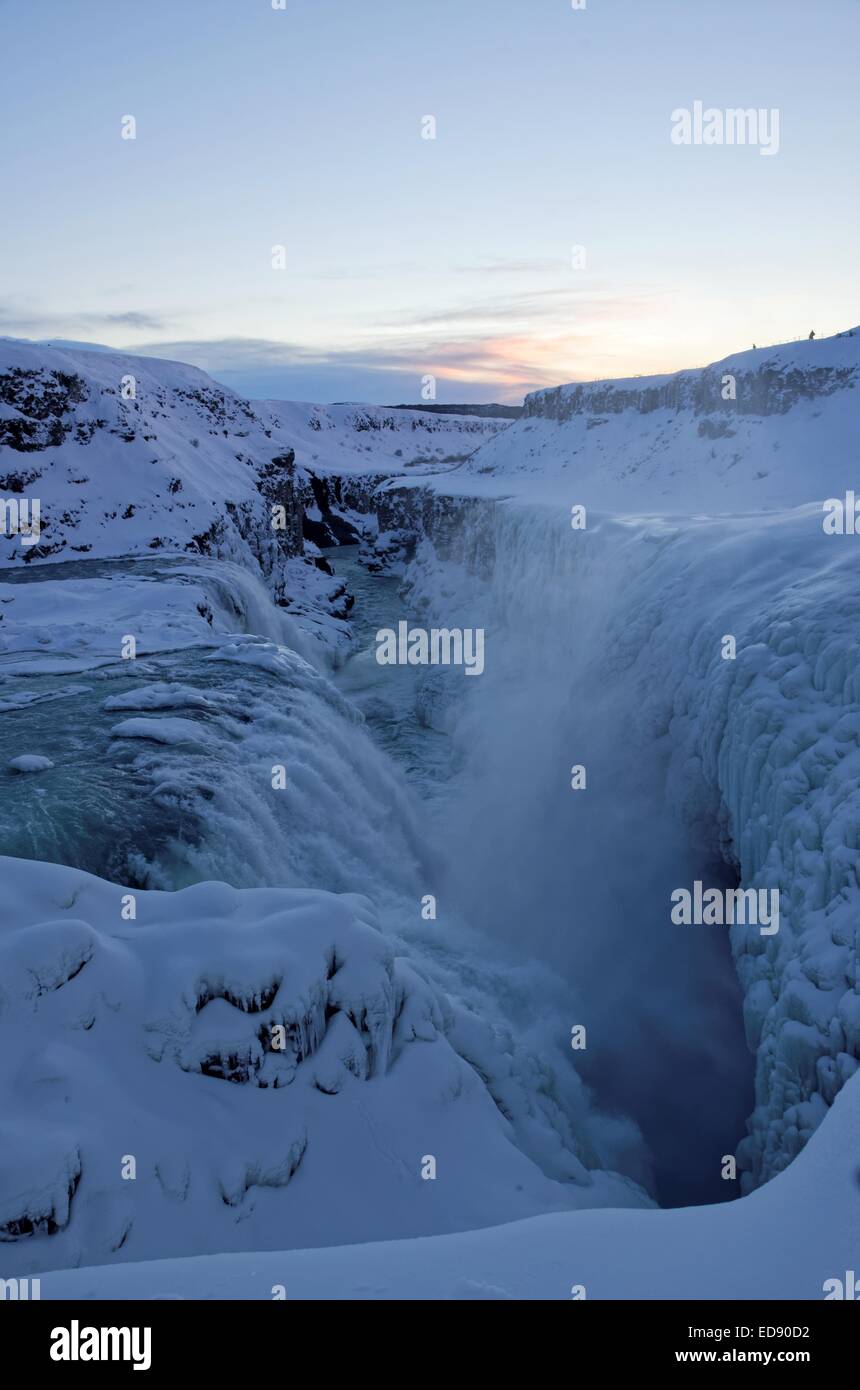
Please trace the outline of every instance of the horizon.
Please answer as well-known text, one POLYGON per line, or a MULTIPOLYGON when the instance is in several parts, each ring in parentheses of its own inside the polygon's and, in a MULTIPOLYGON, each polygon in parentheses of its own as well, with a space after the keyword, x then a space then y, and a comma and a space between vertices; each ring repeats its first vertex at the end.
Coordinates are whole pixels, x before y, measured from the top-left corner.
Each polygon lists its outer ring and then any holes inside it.
MULTIPOLYGON (((215 383, 225 386, 238 396, 249 401, 310 405, 328 407, 353 405, 378 407, 384 409, 428 410, 443 413, 447 410, 496 407, 505 410, 522 408, 528 395, 571 386, 599 385, 604 382, 646 381, 666 379, 689 372, 701 372, 748 353, 766 353, 779 348, 801 345, 809 340, 809 335, 772 343, 756 344, 725 353, 723 357, 706 362, 690 364, 665 373, 638 372, 624 377, 595 377, 552 382, 525 393, 521 400, 461 399, 418 401, 373 401, 353 396, 337 400, 313 400, 307 397, 287 396, 275 397, 243 393, 216 372, 209 372, 187 359, 164 357, 154 352, 114 347, 101 342, 52 338, 34 339, 0 333, 0 341, 61 351, 102 353, 120 356, 149 358, 205 371, 215 383)), ((860 324, 837 330, 826 337, 814 336, 816 345, 851 337, 860 332, 860 324)))

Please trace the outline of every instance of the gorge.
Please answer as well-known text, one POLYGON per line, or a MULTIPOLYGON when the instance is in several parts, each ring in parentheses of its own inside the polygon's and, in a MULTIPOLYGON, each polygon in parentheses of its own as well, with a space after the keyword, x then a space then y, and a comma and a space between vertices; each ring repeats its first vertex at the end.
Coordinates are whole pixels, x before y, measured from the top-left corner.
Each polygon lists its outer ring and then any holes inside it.
POLYGON ((760 1237, 749 1275, 770 1296, 794 1296, 847 1266, 860 1030, 856 929, 860 675, 853 638, 860 600, 850 551, 821 531, 821 501, 851 487, 859 335, 744 354, 676 378, 568 387, 528 397, 521 419, 246 402, 181 364, 2 343, 3 465, 41 505, 39 546, 1 541, 0 678, 4 767, 22 755, 51 764, 2 776, 4 1146, 0 1214, 4 1275, 42 1276, 44 1296, 115 1261, 138 1290, 149 1263, 206 1256, 203 1280, 246 1279, 243 1252, 257 1251, 332 1292, 350 1272, 349 1245, 401 1272, 416 1297, 423 1279, 453 1280, 449 1259, 498 1271, 487 1283, 520 1297, 511 1252, 525 1241, 531 1278, 563 1297, 585 1263, 616 1247, 605 1297, 646 1278, 648 1244, 672 1232, 663 1288, 709 1286, 691 1253, 706 1227, 722 1245, 760 1237), (780 932, 686 933, 670 921, 671 890, 698 881, 717 892, 780 893, 780 932), (442 663, 380 665, 374 637, 397 626, 487 634, 481 681, 442 663), (778 1186, 819 1183, 826 1168, 833 1196, 806 1262, 786 1267, 784 1241, 810 1241, 802 1212, 775 1238, 778 1186), (408 1254, 419 1235, 438 1241, 422 1275, 408 1254), (135 1182, 122 1180, 120 1158, 137 1155, 135 1182), (571 790, 571 764, 588 768, 585 788, 571 790), (738 382, 735 403, 717 389, 727 372, 738 382), (724 1155, 737 1155, 738 1182, 723 1178, 724 1155), (129 372, 139 384, 133 403, 118 392, 129 372), (582 503, 588 521, 573 531, 570 506, 582 503), (120 659, 125 635, 136 636, 135 660, 120 659), (587 1047, 570 1049, 572 1027, 585 1027, 587 1047), (138 907, 131 927, 121 905, 130 890, 138 907), (736 660, 721 657, 724 634, 735 636, 736 660))

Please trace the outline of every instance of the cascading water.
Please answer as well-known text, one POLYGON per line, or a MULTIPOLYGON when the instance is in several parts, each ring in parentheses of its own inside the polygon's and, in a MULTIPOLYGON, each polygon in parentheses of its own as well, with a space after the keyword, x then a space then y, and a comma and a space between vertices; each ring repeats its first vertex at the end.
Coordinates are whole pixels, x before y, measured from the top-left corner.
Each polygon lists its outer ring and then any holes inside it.
MULTIPOLYGON (((36 656, 29 664, 16 652, 15 674, 6 676, 0 689, 3 714, 1 756, 7 765, 17 755, 34 752, 53 760, 49 811, 39 780, 7 774, 0 831, 4 853, 72 864, 111 879, 173 889, 209 876, 236 885, 324 886, 335 891, 405 890, 410 884, 420 849, 412 808, 351 707, 299 652, 312 653, 313 645, 270 600, 261 582, 232 564, 113 562, 107 573, 168 584, 201 583, 225 631, 176 649, 152 650, 132 662, 76 653, 77 675, 56 672, 70 652, 56 653, 45 671, 36 656), (291 769, 282 793, 272 790, 273 767, 291 769)), ((16 586, 88 576, 86 564, 28 570, 17 576, 16 586)))
MULTIPOLYGON (((239 887, 271 886, 363 894, 397 951, 448 996, 455 1006, 449 1022, 451 1043, 478 1073, 522 1148, 552 1178, 566 1185, 556 1199, 563 1205, 591 1202, 589 1170, 620 1172, 645 1183, 649 1175, 640 1139, 628 1121, 598 1115, 566 1050, 556 982, 532 964, 508 959, 447 906, 437 921, 423 922, 419 908, 442 874, 430 789, 444 786, 449 741, 417 716, 412 672, 383 685, 381 670, 359 643, 337 676, 350 700, 331 683, 331 657, 321 650, 314 666, 291 648, 301 645, 314 656, 313 640, 293 641, 292 619, 269 605, 263 585, 219 562, 115 563, 107 588, 88 589, 92 573, 84 563, 65 573, 28 571, 15 583, 9 610, 42 615, 69 578, 63 611, 104 603, 111 614, 97 630, 75 624, 46 646, 20 622, 5 652, 0 693, 4 708, 2 758, 35 754, 54 766, 27 776, 7 769, 0 842, 5 853, 68 864, 130 886, 174 890, 211 878, 239 887), (120 634, 142 633, 140 653, 134 661, 116 660, 120 634)), ((391 580, 367 580, 381 610, 397 600, 391 580)), ((622 1205, 643 1196, 616 1177, 610 1190, 622 1205)))
MULTIPOLYGON (((731 1150, 750 1107, 750 1060, 741 1040, 739 992, 724 939, 683 937, 668 922, 668 892, 704 867, 663 805, 662 745, 638 739, 626 725, 625 692, 610 680, 618 649, 608 631, 622 582, 586 552, 577 556, 543 513, 497 509, 493 519, 495 567, 476 574, 471 549, 486 547, 486 514, 461 528, 456 550, 441 565, 428 543, 420 548, 403 591, 392 577, 367 575, 350 549, 330 553, 336 570, 356 593, 354 650, 332 675, 325 659, 309 665, 315 650, 254 577, 230 564, 115 562, 111 574, 202 585, 222 631, 182 649, 153 650, 134 664, 106 660, 75 671, 18 667, 0 689, 5 705, 3 757, 31 751, 54 760, 49 815, 38 778, 9 777, 1 836, 4 852, 72 864, 121 882, 171 889, 212 877, 243 887, 264 884, 358 891, 373 899, 387 930, 439 985, 502 1036, 519 1096, 533 1093, 535 1058, 547 1071, 538 1088, 550 1126, 593 1165, 612 1167, 648 1182, 647 1166, 626 1116, 635 1117, 652 1146, 659 1194, 665 1203, 725 1199, 718 1158, 731 1150), (480 679, 466 680, 462 671, 378 666, 373 633, 404 618, 427 622, 436 611, 446 626, 485 627, 488 667, 480 679), (572 1057, 567 1040, 573 1024, 586 1024, 589 1047, 572 1057), (426 892, 439 902, 439 921, 424 923, 417 908, 426 892), (588 792, 569 790, 572 763, 588 765, 588 792), (617 1117, 593 1114, 580 1075, 617 1117), (271 785, 276 766, 290 770, 281 791, 271 785)), ((518 1121, 521 1140, 548 1172, 565 1173, 544 1137, 518 1121)), ((514 1112, 480 1048, 461 1038, 462 1050, 494 1085, 497 1103, 514 1112)), ((19 583, 61 576, 46 567, 23 574, 19 583)), ((69 579, 97 572, 84 564, 67 568, 69 579)))
POLYGON ((622 527, 576 534, 551 509, 495 506, 488 538, 487 516, 470 513, 441 558, 425 540, 406 576, 410 602, 426 623, 486 627, 487 670, 479 679, 465 680, 461 670, 427 673, 435 691, 438 724, 449 730, 462 769, 445 790, 444 814, 437 819, 443 867, 437 892, 490 938, 548 965, 569 984, 569 1023, 586 1025, 588 1044, 576 1061, 602 1102, 636 1118, 653 1150, 660 1198, 668 1204, 723 1200, 737 1191, 721 1179, 721 1155, 733 1153, 753 1104, 752 1060, 744 1039, 741 994, 725 933, 685 932, 670 921, 670 892, 699 878, 720 886, 736 882, 721 856, 716 826, 710 844, 696 846, 667 799, 667 727, 643 726, 626 668, 647 633, 648 612, 636 614, 634 632, 625 627, 626 591, 648 570, 659 550, 622 527), (585 767, 586 789, 571 789, 573 766, 585 767))

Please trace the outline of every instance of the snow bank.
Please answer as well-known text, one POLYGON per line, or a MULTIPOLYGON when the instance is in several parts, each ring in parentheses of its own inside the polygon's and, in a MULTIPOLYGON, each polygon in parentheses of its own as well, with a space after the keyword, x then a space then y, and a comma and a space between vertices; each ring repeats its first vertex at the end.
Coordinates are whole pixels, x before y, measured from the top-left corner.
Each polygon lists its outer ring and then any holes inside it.
POLYGON ((595 1211, 541 1216, 497 1227, 429 1238, 311 1250, 166 1261, 107 1269, 89 1268, 42 1274, 41 1295, 47 1299, 262 1299, 283 1296, 289 1299, 570 1300, 575 1286, 586 1299, 820 1300, 830 1279, 845 1285, 846 1271, 857 1270, 860 1226, 856 1160, 860 1149, 860 1078, 845 1090, 806 1149, 791 1168, 761 1190, 731 1205, 668 1211, 595 1211))
POLYGON ((5 910, 0 936, 0 1092, 3 1116, 0 1149, 0 1242, 4 1277, 79 1263, 384 1239, 479 1225, 573 1204, 645 1202, 633 1185, 602 1174, 578 1189, 549 1181, 511 1141, 511 1129, 475 1071, 445 1039, 452 1009, 443 996, 394 953, 367 898, 308 890, 236 889, 204 882, 178 892, 134 892, 63 867, 0 858, 5 910), (421 1178, 430 1155, 438 1165, 435 1182, 421 1178))

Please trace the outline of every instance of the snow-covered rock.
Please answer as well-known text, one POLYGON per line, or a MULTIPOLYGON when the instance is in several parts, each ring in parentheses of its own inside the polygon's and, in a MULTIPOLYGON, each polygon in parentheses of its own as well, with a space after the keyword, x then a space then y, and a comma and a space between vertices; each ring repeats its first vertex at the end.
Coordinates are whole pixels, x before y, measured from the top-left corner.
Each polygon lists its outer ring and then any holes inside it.
POLYGON ((48 770, 54 766, 53 762, 45 756, 34 754, 23 754, 10 760, 8 766, 11 771, 19 773, 34 773, 48 770))
POLYGON ((39 500, 41 530, 36 544, 23 545, 21 536, 5 532, 0 538, 0 564, 12 565, 52 560, 179 551, 227 557, 280 579, 280 561, 301 552, 301 518, 296 496, 293 455, 275 442, 249 405, 196 369, 176 363, 112 353, 57 349, 5 340, 0 345, 0 495, 39 500), (284 506, 283 526, 273 529, 271 507, 284 506))
POLYGON ((362 406, 245 401, 198 369, 179 363, 112 352, 53 347, 0 339, 0 495, 39 499, 41 535, 23 546, 19 534, 0 535, 0 564, 13 564, 87 555, 99 557, 181 550, 254 561, 269 575, 283 557, 302 553, 302 510, 298 492, 303 486, 312 506, 305 472, 380 475, 458 464, 511 422, 506 419, 362 406), (271 506, 282 505, 287 515, 273 529, 271 506))

